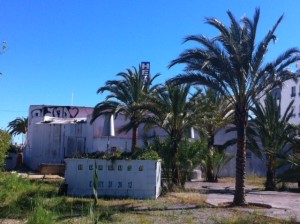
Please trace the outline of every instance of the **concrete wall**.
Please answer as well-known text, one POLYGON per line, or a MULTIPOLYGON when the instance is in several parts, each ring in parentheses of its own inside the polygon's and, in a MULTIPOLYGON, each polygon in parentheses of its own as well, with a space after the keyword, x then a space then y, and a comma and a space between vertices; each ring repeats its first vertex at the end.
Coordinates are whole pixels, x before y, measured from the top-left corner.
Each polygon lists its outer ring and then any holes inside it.
POLYGON ((159 196, 161 189, 161 162, 152 160, 118 160, 114 161, 87 159, 65 159, 66 164, 65 179, 68 186, 67 194, 71 196, 89 196, 93 195, 93 180, 95 169, 97 169, 98 181, 98 196, 124 197, 137 198, 143 199, 156 198, 159 196))

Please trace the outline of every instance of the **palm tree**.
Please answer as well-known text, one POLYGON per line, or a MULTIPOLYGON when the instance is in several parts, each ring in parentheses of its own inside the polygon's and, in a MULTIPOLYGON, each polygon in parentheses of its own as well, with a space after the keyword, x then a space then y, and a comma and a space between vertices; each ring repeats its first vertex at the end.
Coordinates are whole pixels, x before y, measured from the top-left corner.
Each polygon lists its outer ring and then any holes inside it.
POLYGON ((220 34, 214 38, 210 39, 202 35, 198 36, 188 36, 185 41, 194 41, 200 44, 201 48, 187 50, 180 55, 178 59, 173 60, 170 64, 171 67, 177 64, 186 64, 185 74, 179 75, 169 81, 176 84, 184 83, 200 84, 210 87, 218 92, 228 100, 233 106, 234 122, 237 132, 236 174, 235 191, 233 205, 245 205, 245 176, 246 154, 246 129, 248 124, 249 110, 254 101, 286 80, 294 77, 294 73, 286 69, 290 65, 300 59, 298 49, 294 48, 289 49, 272 62, 268 63, 264 63, 264 57, 268 50, 268 47, 271 42, 276 40, 275 32, 283 17, 281 16, 262 41, 257 44, 255 38, 260 14, 260 10, 256 9, 253 20, 245 17, 241 20, 241 25, 229 10, 227 13, 230 20, 230 26, 226 27, 223 23, 214 18, 207 18, 206 22, 218 30, 220 34))
POLYGON ((197 120, 197 125, 195 126, 199 130, 201 134, 207 141, 207 152, 205 156, 205 165, 206 177, 206 181, 211 182, 216 182, 217 180, 216 176, 214 172, 213 162, 216 158, 221 156, 221 149, 225 148, 233 143, 233 141, 227 141, 223 148, 222 146, 217 147, 214 142, 216 133, 222 128, 231 123, 232 119, 228 115, 231 109, 223 96, 218 92, 210 88, 206 88, 204 92, 200 94, 195 100, 196 106, 201 108, 195 116, 197 120))
POLYGON ((192 96, 189 100, 190 89, 190 85, 180 85, 176 86, 172 85, 167 85, 158 89, 157 93, 150 97, 147 104, 141 105, 149 112, 147 117, 144 122, 149 126, 155 125, 163 129, 168 135, 171 142, 170 157, 171 162, 172 178, 172 184, 178 186, 180 183, 180 174, 178 157, 179 145, 187 130, 191 128, 195 123, 195 119, 193 115, 193 102, 192 98, 197 96, 196 95, 192 96))
POLYGON ((111 80, 106 82, 105 86, 98 89, 97 94, 102 93, 106 91, 110 93, 106 96, 106 100, 99 103, 95 106, 92 116, 91 123, 93 123, 99 116, 107 114, 114 114, 118 117, 118 114, 122 114, 130 120, 127 124, 120 128, 119 132, 127 132, 132 130, 132 144, 131 151, 134 152, 137 144, 138 127, 141 123, 145 115, 145 111, 140 109, 134 108, 145 101, 147 95, 152 93, 156 88, 157 86, 155 85, 151 87, 153 80, 160 74, 156 74, 152 79, 145 80, 141 73, 142 71, 140 66, 138 71, 134 66, 132 70, 127 68, 127 72, 118 73, 117 76, 123 78, 120 80, 111 80))
POLYGON ((22 134, 22 145, 24 142, 23 136, 27 133, 28 129, 28 118, 22 117, 23 118, 19 117, 14 120, 10 122, 9 121, 8 128, 9 134, 16 136, 17 135, 22 134))
POLYGON ((294 129, 292 125, 289 124, 289 120, 293 115, 292 104, 293 106, 293 101, 289 104, 286 110, 282 116, 280 116, 280 105, 277 105, 277 101, 271 94, 267 94, 265 101, 263 106, 261 103, 255 103, 255 107, 253 110, 255 117, 253 121, 253 125, 254 135, 248 139, 251 139, 253 144, 250 143, 252 148, 259 150, 259 146, 256 142, 257 139, 260 139, 262 147, 263 154, 265 154, 267 171, 265 189, 268 190, 276 190, 276 171, 278 159, 281 158, 287 157, 288 150, 287 145, 293 141, 292 137, 292 133, 294 133, 294 129))

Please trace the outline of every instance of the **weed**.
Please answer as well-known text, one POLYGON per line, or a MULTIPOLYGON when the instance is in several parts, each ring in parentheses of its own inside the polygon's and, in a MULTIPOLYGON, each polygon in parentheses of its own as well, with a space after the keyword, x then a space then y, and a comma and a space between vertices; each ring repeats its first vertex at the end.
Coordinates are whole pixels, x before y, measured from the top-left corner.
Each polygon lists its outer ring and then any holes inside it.
POLYGON ((49 224, 54 223, 53 217, 52 213, 44 208, 43 207, 42 205, 38 205, 34 210, 32 214, 33 215, 30 215, 27 223, 30 224, 49 224))

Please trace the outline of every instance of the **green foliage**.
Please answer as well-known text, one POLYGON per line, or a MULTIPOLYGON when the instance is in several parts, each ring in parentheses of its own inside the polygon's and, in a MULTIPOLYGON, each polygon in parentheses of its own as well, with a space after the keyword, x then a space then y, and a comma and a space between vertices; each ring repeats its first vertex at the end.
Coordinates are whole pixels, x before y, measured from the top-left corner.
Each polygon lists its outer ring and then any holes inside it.
MULTIPOLYGON (((289 156, 288 161, 291 165, 291 168, 278 175, 278 178, 280 182, 297 182, 300 184, 300 157, 299 155, 292 155, 294 156, 289 156)), ((300 185, 299 185, 298 187, 300 187, 300 185)))
POLYGON ((11 136, 7 131, 1 130, 0 131, 0 170, 3 170, 5 166, 5 162, 8 150, 10 149, 11 137, 11 136))
POLYGON ((26 134, 27 133, 28 125, 28 118, 23 117, 21 118, 19 117, 14 120, 10 122, 9 122, 8 126, 9 132, 11 135, 26 134))
POLYGON ((59 183, 52 181, 41 181, 24 179, 14 174, 0 172, 0 220, 13 219, 19 223, 30 223, 34 224, 45 223, 97 223, 136 223, 177 223, 207 223, 205 222, 217 223, 297 223, 295 219, 290 221, 275 219, 263 216, 262 212, 257 212, 248 215, 243 212, 234 211, 229 212, 228 208, 224 209, 220 208, 216 209, 206 205, 206 197, 198 192, 184 192, 168 194, 155 200, 115 199, 100 199, 94 211, 95 216, 91 218, 89 207, 94 200, 93 198, 78 198, 61 196, 57 197, 57 192, 59 187, 59 183), (207 214, 203 217, 198 215, 204 212, 207 214), (174 209, 180 205, 181 209, 174 209), (195 204, 195 208, 190 208, 195 204))
POLYGON ((124 160, 122 159, 128 160, 132 159, 141 160, 156 160, 160 159, 160 158, 158 154, 155 150, 151 149, 145 149, 136 147, 136 151, 135 149, 133 153, 114 151, 102 152, 84 153, 80 153, 73 155, 73 158, 80 158, 95 159, 112 160, 110 161, 119 160, 124 160))
POLYGON ((48 224, 55 223, 53 219, 53 217, 52 213, 48 210, 44 208, 40 205, 38 205, 30 215, 27 223, 30 224, 48 224))
POLYGON ((0 173, 0 218, 17 218, 20 216, 27 217, 37 212, 36 216, 42 211, 36 210, 39 206, 44 208, 45 204, 41 201, 41 197, 49 198, 57 196, 57 191, 58 185, 51 185, 45 184, 41 182, 32 183, 30 180, 21 178, 16 175, 7 173, 0 173))
POLYGON ((19 146, 12 144, 10 144, 8 151, 10 153, 15 153, 23 151, 22 150, 19 146))
POLYGON ((266 166, 267 170, 266 177, 266 190, 276 190, 276 169, 286 164, 286 160, 281 158, 286 158, 289 152, 287 145, 293 142, 294 132, 295 134, 294 127, 288 122, 293 115, 292 105, 294 104, 292 100, 282 115, 280 115, 280 105, 277 105, 277 99, 270 94, 268 94, 265 100, 263 105, 260 103, 255 103, 255 108, 252 109, 254 113, 255 118, 251 124, 253 127, 251 132, 248 132, 248 139, 250 147, 257 151, 262 153, 266 159, 266 166), (258 139, 261 141, 261 147, 257 143, 258 139))
POLYGON ((198 149, 198 156, 200 159, 199 163, 203 169, 205 174, 206 174, 206 181, 215 182, 219 179, 218 178, 219 173, 224 166, 233 158, 233 156, 227 154, 223 151, 219 151, 216 147, 213 146, 209 146, 206 139, 204 138, 200 141, 195 143, 195 147, 199 148, 198 149))
POLYGON ((120 80, 110 80, 105 83, 105 86, 99 88, 97 93, 109 92, 105 100, 97 104, 94 108, 91 122, 94 122, 99 116, 111 114, 117 116, 122 113, 129 121, 123 126, 118 130, 121 132, 127 132, 132 129, 132 152, 134 151, 137 143, 137 135, 138 127, 142 122, 145 115, 145 110, 135 107, 143 103, 144 103, 147 98, 147 95, 151 94, 156 88, 156 86, 151 86, 153 81, 159 74, 155 75, 150 79, 146 82, 141 74, 142 70, 140 66, 138 70, 133 66, 133 70, 129 69, 125 72, 119 73, 116 75, 122 79, 120 80))
POLYGON ((185 183, 190 177, 191 172, 199 165, 201 164, 203 147, 204 149, 205 147, 205 142, 199 140, 194 142, 191 142, 187 139, 186 139, 180 143, 179 147, 178 160, 177 162, 180 168, 180 182, 183 187, 185 183))
POLYGON ((210 38, 204 35, 191 35, 186 38, 185 42, 193 42, 199 45, 191 49, 187 49, 176 59, 171 62, 169 67, 179 64, 185 64, 185 74, 181 74, 168 81, 168 83, 182 84, 184 83, 207 86, 213 89, 219 93, 232 105, 234 117, 234 123, 238 132, 237 136, 236 177, 236 186, 234 198, 234 204, 239 205, 246 205, 244 181, 245 183, 246 155, 246 135, 250 109, 256 100, 280 85, 288 79, 295 78, 297 74, 290 71, 289 66, 300 60, 299 50, 295 48, 288 49, 271 62, 265 62, 264 60, 269 49, 269 45, 276 40, 275 32, 283 18, 283 15, 276 21, 275 25, 271 28, 260 42, 257 42, 256 34, 260 16, 260 10, 256 8, 253 18, 244 17, 238 21, 231 11, 227 11, 229 19, 229 26, 214 17, 210 17, 206 19, 206 23, 216 29, 218 34, 217 36, 210 38))
POLYGON ((134 159, 141 160, 159 160, 160 158, 160 157, 156 151, 152 149, 138 149, 134 155, 133 156, 134 159))
POLYGON ((168 149, 164 150, 164 152, 159 153, 160 157, 164 157, 167 169, 171 172, 173 185, 180 186, 180 170, 178 157, 179 151, 179 144, 185 136, 186 131, 195 125, 196 120, 194 114, 199 108, 195 106, 195 102, 193 99, 199 94, 190 95, 191 85, 172 85, 168 84, 159 88, 158 87, 156 94, 149 96, 147 101, 140 106, 148 111, 148 115, 145 119, 146 127, 158 126, 166 132, 168 136, 168 140, 166 142, 168 149))

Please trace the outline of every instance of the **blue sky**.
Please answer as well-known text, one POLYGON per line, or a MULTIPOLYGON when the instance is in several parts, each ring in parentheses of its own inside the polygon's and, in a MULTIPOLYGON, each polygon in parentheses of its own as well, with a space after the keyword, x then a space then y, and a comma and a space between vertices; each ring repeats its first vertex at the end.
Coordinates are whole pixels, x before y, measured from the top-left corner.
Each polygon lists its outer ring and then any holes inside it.
POLYGON ((0 129, 5 129, 9 121, 19 117, 27 117, 29 105, 71 105, 73 92, 73 105, 78 106, 94 106, 105 98, 105 95, 97 95, 95 91, 110 79, 115 79, 117 73, 137 65, 142 61, 151 61, 151 74, 162 73, 157 82, 163 82, 181 72, 182 67, 178 66, 168 69, 169 62, 174 59, 185 49, 190 48, 191 44, 182 44, 183 38, 188 35, 197 34, 203 34, 212 37, 217 34, 212 27, 204 23, 204 17, 216 17, 228 25, 227 10, 231 10, 237 18, 241 18, 245 15, 252 18, 256 6, 261 8, 261 14, 258 32, 258 39, 265 35, 279 17, 284 13, 285 17, 277 31, 278 40, 276 44, 271 47, 267 59, 271 59, 290 47, 300 47, 299 41, 300 23, 300 1, 290 0, 281 1, 277 0, 253 0, 249 1, 233 0, 228 1, 220 0, 209 1, 191 0, 186 1, 180 0, 99 0, 95 1, 71 0, 29 0, 25 1, 9 0, 0 0, 1 9, 0 18, 0 42, 5 41, 7 46, 6 52, 0 55, 0 70, 3 74, 0 78, 0 129))

